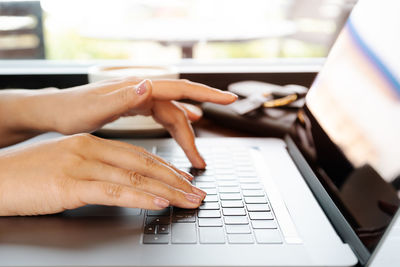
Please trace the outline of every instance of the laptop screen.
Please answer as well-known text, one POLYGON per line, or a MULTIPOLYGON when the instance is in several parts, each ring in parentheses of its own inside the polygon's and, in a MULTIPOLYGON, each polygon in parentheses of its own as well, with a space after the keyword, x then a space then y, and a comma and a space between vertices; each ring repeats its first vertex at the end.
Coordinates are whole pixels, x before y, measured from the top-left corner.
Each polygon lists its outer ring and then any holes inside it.
POLYGON ((400 172, 400 19, 398 13, 400 2, 395 0, 376 1, 372 0, 360 0, 354 10, 332 49, 322 70, 314 82, 306 98, 306 107, 299 112, 298 118, 292 130, 292 137, 324 187, 358 236, 370 252, 374 249, 399 206, 400 172))

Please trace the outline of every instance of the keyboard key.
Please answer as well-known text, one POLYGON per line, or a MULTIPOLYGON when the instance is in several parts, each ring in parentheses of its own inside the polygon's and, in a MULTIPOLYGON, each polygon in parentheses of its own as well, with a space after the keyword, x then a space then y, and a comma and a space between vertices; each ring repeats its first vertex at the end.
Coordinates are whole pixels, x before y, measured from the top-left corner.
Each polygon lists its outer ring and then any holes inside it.
POLYGON ((185 214, 186 215, 195 215, 195 214, 197 210, 198 209, 187 209, 175 207, 173 209, 173 215, 179 215, 177 214, 181 215, 185 214))
POLYGON ((219 187, 236 187, 238 186, 238 182, 236 181, 219 181, 217 182, 219 187))
POLYGON ((245 201, 245 203, 250 204, 262 204, 267 203, 267 200, 265 196, 261 197, 244 197, 245 201))
POLYGON ((225 242, 225 236, 223 227, 200 227, 199 229, 200 243, 205 244, 224 244, 225 242))
POLYGON ((216 176, 217 181, 237 181, 237 177, 234 175, 224 175, 218 174, 220 175, 216 176))
POLYGON ((191 168, 189 171, 192 175, 196 177, 199 176, 213 176, 214 174, 214 172, 209 169, 206 170, 200 169, 191 168))
POLYGON ((240 193, 221 193, 220 195, 220 199, 223 200, 241 200, 242 198, 240 193))
POLYGON ((156 232, 156 225, 147 225, 146 227, 145 225, 144 232, 146 234, 155 234, 156 232))
POLYGON ((233 169, 234 167, 231 162, 222 161, 218 162, 220 161, 214 161, 215 164, 218 169, 233 169))
POLYGON ((218 202, 205 202, 207 203, 202 203, 201 207, 200 205, 199 208, 201 210, 219 210, 220 208, 220 206, 218 202))
POLYGON ((235 174, 235 171, 232 169, 221 169, 217 168, 219 169, 215 169, 215 173, 218 177, 219 174, 233 174, 231 175, 235 174))
POLYGON ((223 225, 222 222, 221 218, 199 218, 198 221, 199 227, 202 227, 221 226, 223 225))
POLYGON ((249 212, 249 216, 251 220, 273 220, 273 216, 271 212, 249 212))
POLYGON ((252 184, 250 183, 258 184, 260 180, 256 178, 250 178, 246 177, 248 178, 239 178, 239 182, 242 184, 252 184))
POLYGON ((223 208, 223 212, 224 216, 245 216, 246 214, 246 212, 244 208, 223 208))
POLYGON ((221 217, 220 211, 218 210, 199 210, 198 213, 198 217, 201 218, 217 218, 221 217))
POLYGON ((244 197, 249 196, 263 196, 265 195, 263 190, 243 190, 242 192, 244 197))
POLYGON ((208 194, 206 195, 216 195, 217 193, 217 189, 215 188, 206 188, 202 189, 204 191, 208 194))
POLYGON ((246 206, 248 211, 250 212, 253 211, 270 211, 270 208, 268 204, 247 204, 246 206))
POLYGON ((216 195, 207 195, 203 201, 204 202, 218 202, 218 196, 216 195))
POLYGON ((154 234, 144 234, 143 237, 143 243, 146 244, 168 244, 169 242, 169 235, 165 235, 161 234, 162 235, 154 234))
POLYGON ((160 210, 148 210, 147 213, 148 216, 170 216, 171 209, 169 208, 171 207, 167 207, 167 208, 160 210))
MULTIPOLYGON (((217 167, 218 165, 219 167, 220 164, 225 165, 223 164, 232 165, 231 159, 227 157, 229 157, 229 155, 214 154, 213 157, 214 155, 214 161, 213 161, 217 167)), ((219 153, 221 152, 217 152, 215 153, 219 153)))
POLYGON ((244 152, 244 153, 233 153, 233 158, 234 158, 236 162, 248 162, 246 163, 252 162, 248 159, 252 157, 245 151, 244 152))
POLYGON ((212 176, 199 176, 195 178, 195 182, 215 182, 215 178, 212 176))
POLYGON ((203 189, 208 188, 216 188, 216 183, 212 182, 196 182, 196 186, 203 189))
POLYGON ((239 187, 220 187, 218 188, 220 193, 240 193, 240 191, 239 187))
POLYGON ((147 217, 146 220, 146 225, 148 225, 153 224, 151 225, 160 224, 169 224, 170 222, 170 217, 147 217))
POLYGON ((224 208, 243 208, 244 206, 242 201, 240 200, 223 200, 225 201, 221 201, 221 206, 224 208))
POLYGON ((236 166, 235 168, 236 172, 245 173, 254 173, 254 167, 248 164, 244 165, 236 166))
POLYGON ((169 234, 169 225, 158 225, 157 228, 157 234, 169 234))
POLYGON ((283 243, 279 232, 277 229, 255 229, 254 232, 257 242, 263 244, 283 243))
POLYGON ((241 184, 241 188, 244 190, 259 190, 263 189, 262 185, 260 184, 255 183, 253 184, 241 184))
POLYGON ((277 225, 275 221, 273 220, 253 220, 252 222, 251 220, 252 227, 255 229, 277 229, 277 225))
POLYGON ((196 227, 195 223, 174 223, 172 224, 171 237, 171 242, 175 244, 182 244, 197 243, 197 240, 196 227))
POLYGON ((225 226, 227 234, 250 234, 251 232, 249 225, 227 225, 225 226))
POLYGON ((224 165, 231 165, 233 168, 233 165, 231 161, 231 159, 226 159, 228 158, 224 155, 222 156, 216 155, 215 159, 214 160, 215 165, 219 167, 219 166, 224 165))
POLYGON ((248 224, 248 220, 246 216, 224 216, 224 220, 225 224, 229 225, 230 224, 236 225, 239 224, 248 224))
POLYGON ((238 158, 235 158, 235 164, 236 168, 241 168, 241 167, 249 169, 248 168, 254 169, 254 165, 251 161, 247 160, 243 161, 244 160, 238 160, 238 158))
POLYGON ((242 172, 237 171, 239 172, 236 172, 236 175, 240 178, 254 178, 258 177, 257 173, 253 171, 248 172, 250 171, 248 171, 242 172))
POLYGON ((180 223, 182 223, 195 222, 196 220, 195 214, 182 214, 178 213, 173 215, 173 222, 180 223))
POLYGON ((188 159, 184 157, 174 157, 172 160, 173 163, 189 163, 188 159))
POLYGON ((180 163, 177 163, 173 164, 175 167, 182 170, 188 169, 193 165, 189 162, 182 163, 184 162, 180 163))
POLYGON ((252 235, 250 234, 229 234, 228 237, 228 242, 231 244, 252 244, 254 243, 254 239, 252 235))

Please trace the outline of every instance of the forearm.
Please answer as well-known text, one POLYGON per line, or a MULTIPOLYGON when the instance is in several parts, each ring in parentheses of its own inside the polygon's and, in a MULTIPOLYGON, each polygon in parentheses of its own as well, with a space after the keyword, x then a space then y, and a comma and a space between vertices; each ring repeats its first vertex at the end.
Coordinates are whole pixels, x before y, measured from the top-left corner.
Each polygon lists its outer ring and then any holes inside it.
POLYGON ((47 89, 43 90, 4 90, 0 91, 0 147, 11 145, 32 137, 41 133, 51 130, 51 121, 46 106, 46 99, 49 92, 56 91, 56 89, 47 89))

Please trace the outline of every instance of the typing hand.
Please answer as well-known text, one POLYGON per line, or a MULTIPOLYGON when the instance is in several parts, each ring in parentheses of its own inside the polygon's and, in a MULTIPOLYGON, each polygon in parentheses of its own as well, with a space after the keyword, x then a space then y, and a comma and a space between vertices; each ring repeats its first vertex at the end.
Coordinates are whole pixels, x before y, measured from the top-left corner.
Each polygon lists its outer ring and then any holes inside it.
POLYGON ((124 207, 152 209, 156 210, 172 205, 184 208, 197 208, 206 195, 203 191, 191 185, 189 181, 194 178, 189 174, 181 171, 141 148, 125 143, 98 138, 88 134, 79 134, 45 142, 38 143, 20 148, 11 148, 0 151, 0 216, 49 214, 90 204, 112 205, 124 207))
POLYGON ((108 80, 63 90, 40 90, 36 93, 29 92, 29 99, 25 99, 23 107, 18 109, 27 111, 20 128, 33 129, 38 132, 55 131, 65 134, 73 134, 85 132, 92 132, 107 123, 115 120, 122 116, 144 115, 153 116, 155 120, 164 126, 176 140, 186 154, 193 166, 197 168, 205 168, 205 163, 195 146, 194 135, 189 119, 195 120, 200 117, 174 100, 190 99, 202 102, 206 101, 221 104, 228 104, 233 102, 237 99, 237 95, 185 80, 160 80, 154 81, 144 80, 131 77, 129 78, 108 80))

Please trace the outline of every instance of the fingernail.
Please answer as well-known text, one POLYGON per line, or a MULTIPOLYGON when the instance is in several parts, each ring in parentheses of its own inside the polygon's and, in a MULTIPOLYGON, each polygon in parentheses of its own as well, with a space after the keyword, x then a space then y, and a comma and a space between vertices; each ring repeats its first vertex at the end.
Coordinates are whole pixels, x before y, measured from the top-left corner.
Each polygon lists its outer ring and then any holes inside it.
POLYGON ((237 98, 239 97, 235 94, 231 92, 227 91, 224 91, 222 92, 228 95, 230 95, 236 98, 237 98))
POLYGON ((227 91, 223 91, 224 94, 231 96, 233 100, 237 100, 238 99, 238 95, 235 94, 227 91))
POLYGON ((141 81, 137 86, 136 84, 136 94, 138 95, 142 95, 146 93, 147 89, 147 84, 146 80, 141 81))
POLYGON ((199 204, 202 200, 199 196, 194 194, 188 193, 185 194, 186 199, 193 203, 199 204))
POLYGON ((192 186, 192 192, 197 195, 201 197, 203 199, 206 197, 207 193, 200 189, 194 186, 192 186))
POLYGON ((154 200, 154 202, 157 206, 161 208, 165 208, 169 206, 169 201, 163 198, 157 197, 154 200))

